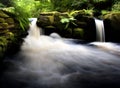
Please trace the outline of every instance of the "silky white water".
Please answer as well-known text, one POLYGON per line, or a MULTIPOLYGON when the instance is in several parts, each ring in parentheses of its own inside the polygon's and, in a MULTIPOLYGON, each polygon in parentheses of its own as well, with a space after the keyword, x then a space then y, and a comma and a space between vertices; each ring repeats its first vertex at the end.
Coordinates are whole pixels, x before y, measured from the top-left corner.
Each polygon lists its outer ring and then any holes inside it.
POLYGON ((94 18, 95 22, 96 30, 96 40, 100 42, 105 42, 105 33, 103 20, 101 20, 94 18))
POLYGON ((116 87, 114 88, 119 88, 120 86, 120 61, 119 52, 120 48, 119 45, 113 44, 115 43, 109 43, 106 45, 102 45, 102 43, 99 45, 96 43, 92 43, 87 45, 81 44, 75 44, 72 40, 63 38, 59 36, 60 35, 54 33, 49 36, 42 35, 41 33, 42 29, 36 26, 36 20, 38 19, 33 19, 32 23, 31 23, 28 36, 24 39, 23 45, 21 47, 21 51, 11 59, 6 59, 5 62, 8 62, 12 64, 9 69, 5 71, 3 76, 0 81, 1 87, 2 88, 54 88, 102 88, 106 87, 107 88, 113 88, 114 85, 116 87), (100 46, 101 44, 102 46, 105 50, 95 47, 100 46), (109 44, 112 46, 106 48, 109 44), (91 44, 96 45, 96 46, 91 46, 91 44), (115 53, 113 53, 113 48, 115 51, 115 53), (114 46, 118 46, 115 49, 114 46), (108 50, 112 52, 105 51, 108 50))

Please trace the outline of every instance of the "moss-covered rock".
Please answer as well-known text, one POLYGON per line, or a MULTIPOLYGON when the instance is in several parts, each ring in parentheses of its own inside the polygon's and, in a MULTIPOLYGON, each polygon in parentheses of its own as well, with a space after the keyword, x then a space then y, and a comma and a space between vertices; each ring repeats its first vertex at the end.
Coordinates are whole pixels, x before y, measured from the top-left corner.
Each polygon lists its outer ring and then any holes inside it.
POLYGON ((73 30, 73 34, 75 38, 79 38, 80 39, 81 38, 82 39, 84 35, 84 29, 80 28, 76 28, 74 29, 73 30))
POLYGON ((1 29, 5 29, 8 28, 8 23, 0 23, 0 25, 1 29))
POLYGON ((4 18, 0 18, 0 23, 4 23, 5 21, 5 19, 4 18))
POLYGON ((10 29, 15 27, 15 25, 14 18, 12 18, 2 10, 0 10, 0 15, 1 13, 0 18, 0 29, 4 29, 2 30, 6 29, 10 29))
POLYGON ((20 25, 17 20, 14 19, 14 15, 12 12, 12 14, 9 12, 5 12, 7 11, 0 10, 0 57, 0 61, 2 60, 1 57, 2 58, 7 55, 11 55, 17 52, 23 40, 21 39, 26 36, 27 32, 20 29, 20 25))
POLYGON ((39 17, 38 18, 37 24, 38 26, 43 28, 45 31, 45 32, 46 34, 50 34, 52 32, 56 32, 58 33, 63 37, 77 38, 82 39, 80 38, 91 41, 95 41, 96 38, 92 38, 95 37, 95 25, 94 20, 92 15, 92 11, 82 10, 77 10, 79 11, 65 12, 62 13, 58 12, 51 12, 41 13, 39 17), (85 33, 84 31, 84 34, 81 34, 81 30, 78 29, 84 29, 85 33), (46 33, 46 32, 50 32, 48 33, 46 33), (51 27, 53 28, 48 28, 51 27), (86 36, 87 34, 87 38, 86 36), (53 31, 50 31, 51 30, 53 31))
POLYGON ((7 45, 7 41, 5 37, 3 36, 1 37, 0 38, 0 57, 2 58, 6 49, 7 45))
POLYGON ((14 19, 12 18, 7 18, 6 17, 5 22, 9 24, 14 24, 14 19))
POLYGON ((120 12, 113 12, 106 14, 103 18, 104 20, 105 31, 106 29, 105 33, 106 31, 106 41, 120 42, 120 38, 119 40, 120 36, 120 12))
POLYGON ((0 17, 4 18, 8 18, 10 16, 6 14, 1 10, 0 11, 0 17))
POLYGON ((119 12, 115 13, 111 13, 104 16, 105 21, 106 19, 111 21, 111 25, 114 29, 119 30, 120 30, 120 12, 118 13, 119 12))
POLYGON ((43 14, 42 12, 38 18, 37 25, 40 27, 44 28, 46 34, 49 34, 54 31, 54 32, 58 32, 62 34, 62 33, 65 34, 63 32, 66 26, 67 25, 60 22, 61 18, 61 17, 65 16, 63 17, 68 17, 68 14, 67 13, 53 12, 44 12, 43 14))

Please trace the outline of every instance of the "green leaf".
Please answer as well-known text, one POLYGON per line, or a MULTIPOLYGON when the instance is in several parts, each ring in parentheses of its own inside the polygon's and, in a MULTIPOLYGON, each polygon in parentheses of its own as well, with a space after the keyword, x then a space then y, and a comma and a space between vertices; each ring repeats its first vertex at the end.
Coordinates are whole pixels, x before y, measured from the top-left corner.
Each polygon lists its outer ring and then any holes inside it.
POLYGON ((63 18, 59 21, 62 23, 69 23, 70 22, 69 18, 63 18))

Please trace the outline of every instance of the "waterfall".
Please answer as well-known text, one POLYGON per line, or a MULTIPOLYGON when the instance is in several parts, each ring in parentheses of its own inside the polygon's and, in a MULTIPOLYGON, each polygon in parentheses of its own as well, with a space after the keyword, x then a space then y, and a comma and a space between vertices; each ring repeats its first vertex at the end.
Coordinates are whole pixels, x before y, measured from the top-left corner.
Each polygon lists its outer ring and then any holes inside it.
MULTIPOLYGON (((36 24, 36 19, 33 19, 32 24, 31 22, 30 28, 28 32, 29 33, 27 37, 25 38, 20 50, 18 54, 14 55, 13 57, 9 57, 5 58, 4 62, 5 66, 6 69, 4 70, 3 74, 0 78, 0 88, 120 88, 120 57, 119 55, 120 51, 120 46, 116 44, 112 43, 104 44, 101 43, 103 49, 88 45, 74 43, 74 41, 70 39, 70 40, 66 38, 62 38, 59 34, 51 34, 50 36, 42 35, 41 34, 42 28, 37 27, 36 24), (109 45, 111 46, 106 48, 105 47, 109 45)), ((96 44, 92 44, 96 46, 100 46, 98 43, 96 44)))
POLYGON ((34 37, 39 38, 41 33, 40 34, 40 29, 36 24, 37 18, 29 18, 29 19, 31 22, 29 32, 28 30, 29 36, 33 36, 34 37), (33 31, 33 29, 34 29, 34 30, 33 31))
POLYGON ((105 36, 104 25, 103 20, 101 20, 94 18, 96 27, 96 40, 101 42, 105 42, 105 36))

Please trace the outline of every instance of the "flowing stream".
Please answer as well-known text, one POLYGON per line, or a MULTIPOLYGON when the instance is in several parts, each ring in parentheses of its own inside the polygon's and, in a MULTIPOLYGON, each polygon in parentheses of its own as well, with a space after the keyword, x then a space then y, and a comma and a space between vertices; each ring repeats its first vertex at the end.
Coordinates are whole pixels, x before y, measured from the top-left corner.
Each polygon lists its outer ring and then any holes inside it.
POLYGON ((105 36, 104 25, 103 20, 101 20, 94 18, 96 27, 96 40, 101 42, 105 42, 105 36))
POLYGON ((38 20, 34 18, 30 26, 30 28, 28 32, 29 34, 24 40, 23 44, 21 48, 20 52, 12 57, 9 57, 5 58, 4 62, 5 66, 6 70, 4 70, 3 74, 0 78, 0 88, 120 88, 120 46, 116 44, 112 43, 100 43, 82 44, 77 44, 72 40, 63 38, 57 34, 51 34, 51 36, 46 36, 41 34, 42 29, 36 26, 36 20, 38 20), (90 45, 92 44, 93 46, 90 45), (110 47, 105 47, 108 46, 110 47))

